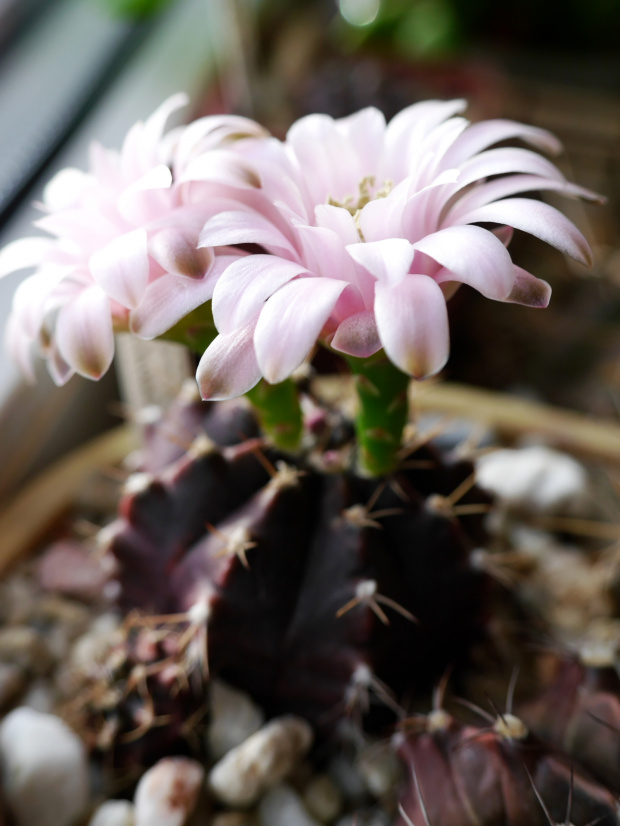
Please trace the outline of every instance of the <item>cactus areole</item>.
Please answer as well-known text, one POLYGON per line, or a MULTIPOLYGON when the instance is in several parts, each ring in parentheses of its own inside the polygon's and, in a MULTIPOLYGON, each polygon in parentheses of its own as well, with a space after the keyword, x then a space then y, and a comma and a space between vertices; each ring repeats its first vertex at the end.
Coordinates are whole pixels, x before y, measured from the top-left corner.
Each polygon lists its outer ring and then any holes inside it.
MULTIPOLYGON (((118 563, 122 607, 164 617, 149 628, 181 623, 173 634, 135 645, 132 686, 149 684, 152 696, 165 697, 180 673, 215 670, 260 698, 268 708, 293 710, 326 727, 344 711, 366 712, 376 700, 391 708, 415 680, 433 679, 458 658, 483 624, 485 577, 471 562, 470 552, 481 540, 480 513, 486 505, 468 464, 443 456, 419 440, 404 445, 409 382, 438 374, 449 356, 447 301, 463 282, 489 298, 543 308, 551 296, 549 285, 514 264, 508 249, 515 228, 533 234, 586 265, 592 259, 588 242, 562 212, 522 193, 545 190, 594 201, 598 196, 566 180, 558 168, 534 150, 557 154, 560 143, 546 131, 505 120, 471 124, 461 116, 464 101, 429 101, 410 106, 389 122, 373 107, 337 121, 323 114, 301 118, 281 142, 248 118, 209 116, 164 134, 167 119, 186 99, 178 94, 130 130, 119 153, 93 144, 89 172, 67 168, 47 185, 37 227, 48 234, 14 242, 0 253, 0 276, 29 266, 37 269, 16 290, 7 332, 9 350, 25 372, 33 375, 33 354, 43 355, 54 380, 62 385, 76 373, 97 380, 113 362, 115 331, 183 342, 200 356, 196 381, 203 401, 180 402, 146 442, 142 472, 131 479, 106 540, 118 563), (295 379, 318 345, 342 355, 354 376, 357 405, 353 427, 337 408, 326 409, 295 379), (246 395, 255 413, 230 400, 246 395), (187 452, 175 451, 181 441, 192 442, 187 452)), ((114 730, 143 725, 146 711, 123 708, 114 730)))

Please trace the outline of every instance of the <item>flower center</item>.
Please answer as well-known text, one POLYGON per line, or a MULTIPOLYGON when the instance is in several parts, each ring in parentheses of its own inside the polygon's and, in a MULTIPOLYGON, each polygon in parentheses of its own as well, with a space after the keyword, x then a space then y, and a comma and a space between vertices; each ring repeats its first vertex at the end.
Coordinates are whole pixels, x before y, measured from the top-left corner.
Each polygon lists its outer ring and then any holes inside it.
POLYGON ((382 187, 373 193, 373 190, 376 184, 376 177, 371 175, 363 177, 358 186, 357 201, 353 195, 348 195, 339 201, 328 195, 327 204, 346 209, 353 216, 356 228, 361 241, 365 241, 359 219, 361 211, 370 201, 380 198, 388 197, 393 187, 393 181, 389 180, 385 180, 382 187))
POLYGON ((346 209, 355 218, 367 203, 378 198, 386 197, 391 191, 394 183, 390 180, 385 180, 382 187, 375 192, 372 191, 376 184, 376 177, 371 175, 363 178, 359 183, 357 197, 353 195, 348 195, 339 201, 328 195, 327 204, 346 209))

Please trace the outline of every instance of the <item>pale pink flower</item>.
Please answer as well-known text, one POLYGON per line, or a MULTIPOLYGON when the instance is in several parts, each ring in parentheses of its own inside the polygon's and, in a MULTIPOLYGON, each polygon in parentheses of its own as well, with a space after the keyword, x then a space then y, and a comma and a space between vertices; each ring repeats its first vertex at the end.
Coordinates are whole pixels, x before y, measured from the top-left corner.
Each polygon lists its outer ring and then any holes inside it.
POLYGON ((204 398, 225 398, 246 392, 263 376, 272 384, 283 380, 301 364, 319 339, 344 353, 365 358, 382 348, 399 369, 420 379, 438 372, 448 358, 449 338, 446 302, 460 283, 467 283, 489 298, 541 307, 549 302, 550 286, 513 264, 507 248, 514 228, 533 234, 587 265, 592 258, 586 239, 562 213, 541 201, 513 196, 536 190, 555 190, 569 196, 596 199, 593 194, 566 181, 554 164, 527 148, 488 148, 512 138, 553 154, 560 150, 559 142, 546 131, 501 119, 472 125, 460 116, 464 101, 428 102, 409 106, 387 125, 380 111, 370 108, 338 121, 322 114, 305 117, 292 126, 284 142, 268 139, 242 141, 239 150, 261 175, 262 189, 254 192, 255 208, 246 203, 219 213, 208 221, 199 239, 202 246, 257 244, 265 251, 233 262, 218 279, 213 294, 213 314, 219 334, 199 363, 198 378, 204 398), (500 225, 492 232, 478 223, 500 225))
POLYGON ((109 368, 114 352, 114 329, 128 329, 145 339, 161 335, 189 312, 209 300, 219 273, 242 253, 196 247, 204 220, 231 203, 231 193, 252 189, 258 183, 248 165, 225 148, 240 136, 259 136, 265 134, 257 124, 244 118, 221 116, 204 118, 163 135, 168 116, 187 101, 184 95, 175 95, 164 103, 146 122, 139 122, 128 132, 120 153, 92 145, 89 172, 65 168, 47 185, 40 208, 47 214, 34 225, 54 236, 21 239, 0 252, 0 276, 33 265, 38 269, 18 287, 7 329, 7 345, 25 372, 32 376, 32 351, 38 348, 47 358, 50 373, 58 385, 67 381, 75 372, 96 380, 109 368))

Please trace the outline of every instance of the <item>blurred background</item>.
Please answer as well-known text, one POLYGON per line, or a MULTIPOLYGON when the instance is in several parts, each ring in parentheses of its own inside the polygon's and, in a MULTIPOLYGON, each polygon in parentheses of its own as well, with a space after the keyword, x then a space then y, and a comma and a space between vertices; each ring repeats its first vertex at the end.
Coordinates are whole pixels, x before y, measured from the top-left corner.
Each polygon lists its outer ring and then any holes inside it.
MULTIPOLYGON (((185 89, 192 102, 185 118, 226 110, 251 115, 282 137, 293 119, 315 110, 341 117, 369 104, 380 107, 389 118, 409 103, 428 98, 467 97, 469 118, 507 117, 548 128, 561 138, 566 150, 558 163, 568 177, 608 197, 604 207, 557 200, 586 235, 594 249, 595 267, 588 271, 532 238, 516 235, 511 248, 518 263, 551 283, 554 293, 550 309, 539 311, 490 302, 464 286, 451 301, 452 355, 443 377, 541 400, 614 420, 620 409, 620 57, 620 2, 613 0, 529 0, 501 4, 487 0, 0 0, 0 245, 27 234, 44 183, 64 165, 85 167, 91 139, 117 148, 131 123, 150 114, 167 95, 185 89)), ((76 377, 59 391, 43 374, 36 388, 26 386, 4 353, 0 359, 0 496, 9 492, 53 458, 102 429, 116 424, 119 398, 131 406, 167 400, 191 369, 185 355, 169 344, 154 351, 121 341, 117 370, 98 385, 76 377)), ((0 280, 0 326, 4 328, 13 292, 25 272, 0 280)))

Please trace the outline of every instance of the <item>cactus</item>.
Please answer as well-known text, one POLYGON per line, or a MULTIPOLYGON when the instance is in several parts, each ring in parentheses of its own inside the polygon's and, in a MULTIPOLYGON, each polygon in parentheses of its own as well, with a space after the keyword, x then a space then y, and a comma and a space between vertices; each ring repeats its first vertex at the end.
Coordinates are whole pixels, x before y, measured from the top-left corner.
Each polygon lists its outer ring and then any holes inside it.
MULTIPOLYGON (((566 181, 558 169, 529 149, 493 146, 515 137, 554 154, 561 147, 550 133, 504 120, 472 125, 459 116, 464 101, 434 101, 413 105, 387 124, 380 111, 368 109, 340 121, 316 115, 296 123, 282 142, 249 119, 226 115, 205 118, 164 136, 165 121, 185 98, 176 95, 128 134, 120 155, 93 147, 91 172, 62 171, 46 190, 42 227, 55 237, 18 240, 0 253, 0 276, 34 263, 39 269, 18 288, 7 330, 8 346, 24 371, 32 375, 33 350, 45 357, 53 380, 62 385, 76 373, 98 380, 112 364, 115 331, 182 342, 198 355, 197 382, 205 404, 187 393, 169 411, 144 414, 145 447, 120 501, 118 519, 103 534, 116 569, 125 635, 110 651, 102 669, 93 669, 69 711, 95 747, 113 750, 117 766, 138 767, 168 753, 202 746, 196 732, 208 709, 208 681, 214 673, 252 694, 271 715, 290 711, 310 719, 320 735, 332 735, 347 714, 367 730, 388 730, 449 668, 464 662, 494 609, 488 559, 482 518, 490 500, 474 485, 473 467, 421 442, 406 446, 410 380, 435 376, 449 359, 448 301, 462 282, 490 298, 542 309, 551 297, 549 285, 514 264, 508 249, 514 228, 531 233, 587 265, 593 260, 589 245, 577 228, 552 206, 512 195, 544 188, 591 201, 599 196, 566 181), (350 419, 299 393, 294 377, 319 345, 348 362, 353 375, 358 407, 350 419), (245 394, 254 410, 231 399, 245 394)), ((616 822, 616 798, 599 780, 616 787, 617 686, 606 683, 590 693, 589 672, 569 665, 526 712, 533 726, 585 765, 576 769, 509 710, 480 727, 459 722, 439 706, 395 739, 411 779, 402 799, 402 818, 419 826, 531 825, 560 821, 568 797, 577 826, 593 819, 616 822), (594 753, 604 729, 610 741, 603 760, 594 753)), ((507 602, 496 632, 510 624, 516 600, 507 602)))
POLYGON ((415 823, 429 823, 433 826, 452 826, 504 824, 508 826, 549 826, 548 814, 555 823, 563 823, 569 799, 571 822, 581 825, 596 820, 609 826, 617 822, 617 805, 615 795, 584 772, 573 767, 570 761, 533 735, 520 718, 511 713, 500 714, 485 727, 462 724, 442 709, 435 709, 427 716, 414 720, 414 731, 397 737, 399 753, 409 770, 409 782, 402 799, 399 826, 415 823))
MULTIPOLYGON (((450 510, 449 495, 462 487, 463 501, 486 503, 489 499, 471 485, 471 464, 448 459, 427 444, 420 447, 391 477, 368 479, 351 468, 332 474, 321 467, 326 454, 321 445, 334 443, 323 430, 305 454, 295 460, 253 438, 234 445, 218 445, 204 433, 216 434, 212 417, 216 414, 220 434, 233 431, 241 413, 236 405, 229 409, 230 428, 224 428, 222 409, 205 405, 198 418, 192 400, 177 403, 150 433, 152 446, 167 435, 175 445, 180 430, 203 429, 187 452, 157 472, 142 471, 129 478, 116 521, 106 532, 110 552, 115 557, 123 611, 139 611, 149 628, 172 615, 195 641, 193 657, 185 661, 190 683, 193 673, 218 674, 255 696, 270 713, 291 712, 303 715, 325 732, 332 731, 344 714, 363 716, 375 694, 383 702, 366 719, 370 726, 388 722, 404 693, 429 687, 447 665, 464 658, 468 645, 482 633, 488 579, 471 564, 470 553, 481 531, 480 516, 466 515, 461 519, 450 510)), ((335 420, 333 436, 351 431, 335 420)))

